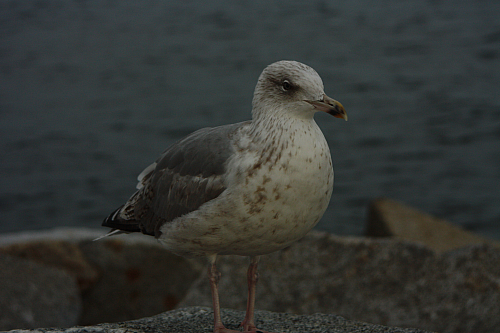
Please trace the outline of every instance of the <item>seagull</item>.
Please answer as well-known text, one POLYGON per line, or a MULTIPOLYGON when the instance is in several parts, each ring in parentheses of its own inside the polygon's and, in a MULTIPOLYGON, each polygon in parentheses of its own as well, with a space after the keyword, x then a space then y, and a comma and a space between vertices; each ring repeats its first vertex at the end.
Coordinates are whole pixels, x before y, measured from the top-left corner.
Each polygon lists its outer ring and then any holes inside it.
POLYGON ((156 237, 170 252, 187 257, 208 257, 208 274, 212 295, 214 318, 214 333, 242 332, 226 329, 221 320, 218 286, 220 275, 215 266, 218 255, 237 255, 251 257, 248 272, 248 296, 246 313, 242 324, 244 332, 266 332, 256 328, 254 320, 255 289, 258 278, 257 268, 260 256, 285 248, 301 238, 317 224, 327 208, 332 194, 334 175, 329 147, 325 138, 312 116, 319 110, 335 117, 348 120, 343 104, 325 95, 322 79, 313 68, 295 61, 278 61, 266 67, 258 79, 252 102, 252 119, 248 121, 198 130, 167 148, 159 158, 138 176, 137 190, 127 202, 108 216, 102 225, 113 229, 106 235, 137 232, 156 237))

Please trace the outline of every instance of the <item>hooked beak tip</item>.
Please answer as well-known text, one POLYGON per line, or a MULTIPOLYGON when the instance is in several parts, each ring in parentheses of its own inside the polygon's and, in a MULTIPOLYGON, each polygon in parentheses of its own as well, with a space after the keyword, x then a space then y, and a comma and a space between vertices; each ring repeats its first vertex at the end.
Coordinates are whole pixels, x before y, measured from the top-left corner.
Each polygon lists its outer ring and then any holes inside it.
POLYGON ((327 113, 337 118, 341 118, 347 121, 348 119, 345 109, 341 103, 331 98, 324 94, 323 100, 316 101, 310 100, 306 100, 304 101, 310 104, 316 109, 327 113))
POLYGON ((345 120, 346 122, 348 119, 348 117, 344 107, 343 106, 340 102, 334 100, 333 104, 332 102, 332 106, 327 112, 327 113, 337 118, 340 118, 345 120))

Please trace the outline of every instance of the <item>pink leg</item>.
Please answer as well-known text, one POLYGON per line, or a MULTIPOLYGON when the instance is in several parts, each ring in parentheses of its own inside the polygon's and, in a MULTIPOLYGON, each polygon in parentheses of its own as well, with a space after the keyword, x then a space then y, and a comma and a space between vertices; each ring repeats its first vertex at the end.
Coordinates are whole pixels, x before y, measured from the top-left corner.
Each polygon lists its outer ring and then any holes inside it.
POLYGON ((232 330, 225 328, 222 322, 221 317, 220 304, 218 292, 218 283, 220 278, 220 274, 217 270, 216 265, 216 255, 209 257, 210 261, 208 272, 212 294, 212 298, 214 315, 214 333, 271 333, 256 329, 254 322, 254 311, 256 282, 258 281, 257 265, 259 261, 259 257, 251 257, 251 262, 247 271, 248 285, 248 289, 249 293, 247 303, 247 308, 244 320, 240 325, 244 327, 244 332, 232 330))
POLYGON ((222 323, 221 319, 220 306, 218 291, 218 283, 220 279, 220 274, 217 270, 216 265, 216 256, 210 258, 210 263, 208 269, 208 274, 212 295, 212 299, 214 315, 214 333, 224 332, 225 328, 222 323))
POLYGON ((214 315, 214 333, 241 333, 243 332, 228 329, 224 327, 221 318, 220 304, 218 292, 218 283, 220 279, 220 272, 217 271, 216 264, 216 255, 209 257, 210 263, 208 269, 208 273, 212 294, 212 299, 214 315))
POLYGON ((251 257, 251 262, 249 266, 247 271, 248 291, 248 295, 246 312, 245 317, 241 324, 245 331, 257 331, 254 321, 255 297, 256 285, 258 278, 257 268, 260 257, 256 257, 251 257))

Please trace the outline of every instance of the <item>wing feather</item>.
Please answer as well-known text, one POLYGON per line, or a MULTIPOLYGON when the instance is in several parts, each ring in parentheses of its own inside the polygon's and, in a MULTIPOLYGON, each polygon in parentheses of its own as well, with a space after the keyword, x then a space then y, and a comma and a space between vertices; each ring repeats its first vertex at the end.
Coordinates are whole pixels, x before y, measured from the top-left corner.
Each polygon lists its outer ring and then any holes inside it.
POLYGON ((130 232, 139 231, 149 235, 160 236, 160 229, 162 225, 197 209, 203 204, 218 197, 225 189, 225 179, 226 163, 233 152, 231 141, 232 134, 247 122, 211 128, 204 128, 193 133, 169 147, 156 162, 147 167, 138 177, 137 192, 121 207, 104 220, 103 225, 109 227, 130 232))

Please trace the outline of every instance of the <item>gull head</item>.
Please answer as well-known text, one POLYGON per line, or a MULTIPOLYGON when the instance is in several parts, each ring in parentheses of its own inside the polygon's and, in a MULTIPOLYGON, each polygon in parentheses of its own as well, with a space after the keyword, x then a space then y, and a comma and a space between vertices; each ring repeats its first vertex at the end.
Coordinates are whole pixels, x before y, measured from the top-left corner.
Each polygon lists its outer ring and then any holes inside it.
POLYGON ((321 78, 315 70, 308 66, 299 62, 293 61, 278 61, 266 67, 263 71, 258 80, 255 90, 253 100, 253 109, 252 113, 254 118, 265 116, 282 115, 293 117, 306 118, 312 118, 315 112, 322 111, 330 114, 335 117, 342 118, 348 120, 344 107, 337 101, 327 96, 324 92, 324 86, 321 78))

